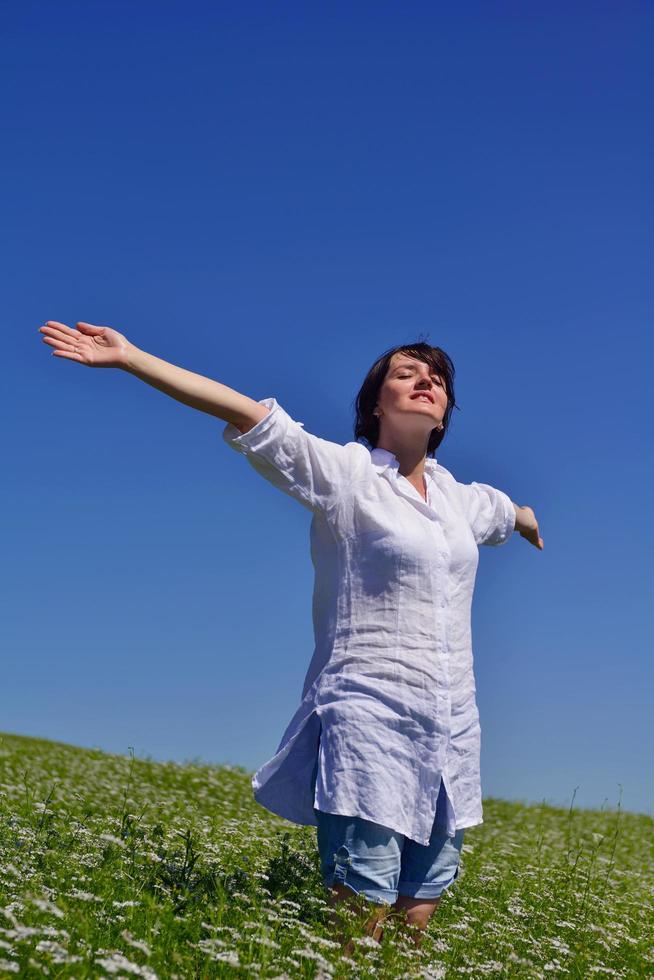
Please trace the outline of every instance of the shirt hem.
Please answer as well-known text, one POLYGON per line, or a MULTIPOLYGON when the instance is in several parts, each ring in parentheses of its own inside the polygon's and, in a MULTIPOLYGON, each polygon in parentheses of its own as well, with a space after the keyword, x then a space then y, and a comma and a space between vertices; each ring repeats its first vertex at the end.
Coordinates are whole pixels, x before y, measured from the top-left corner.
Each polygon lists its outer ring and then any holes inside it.
POLYGON ((483 824, 484 822, 483 818, 479 818, 477 819, 472 819, 465 821, 457 822, 456 830, 466 829, 483 824))

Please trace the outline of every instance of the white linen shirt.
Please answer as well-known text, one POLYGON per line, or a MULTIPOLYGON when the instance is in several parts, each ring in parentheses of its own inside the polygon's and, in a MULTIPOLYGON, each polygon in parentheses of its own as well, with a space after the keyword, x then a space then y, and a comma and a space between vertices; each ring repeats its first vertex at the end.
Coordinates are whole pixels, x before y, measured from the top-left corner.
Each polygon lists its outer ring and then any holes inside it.
POLYGON ((389 451, 352 442, 342 445, 312 435, 272 397, 260 400, 271 411, 244 434, 228 422, 222 436, 264 478, 313 512, 310 530, 311 556, 315 571, 313 595, 314 650, 304 682, 300 704, 285 731, 276 752, 251 778, 255 799, 269 811, 301 825, 318 825, 313 809, 361 817, 392 829, 424 845, 429 844, 441 781, 446 790, 446 834, 482 823, 480 772, 480 734, 471 643, 471 603, 479 558, 477 545, 502 545, 514 530, 516 511, 507 494, 482 483, 461 484, 433 458, 425 458, 426 501, 399 471, 398 459, 389 451), (315 795, 310 792, 316 758, 318 762, 315 795))

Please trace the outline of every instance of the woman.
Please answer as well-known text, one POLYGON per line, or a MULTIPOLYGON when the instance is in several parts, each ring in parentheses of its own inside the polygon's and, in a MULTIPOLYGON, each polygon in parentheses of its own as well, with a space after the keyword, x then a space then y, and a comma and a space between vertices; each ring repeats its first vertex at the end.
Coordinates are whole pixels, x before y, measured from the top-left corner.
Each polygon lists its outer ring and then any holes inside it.
POLYGON ((312 511, 311 551, 315 572, 313 607, 315 646, 298 707, 274 756, 255 773, 252 782, 256 800, 270 811, 299 824, 316 826, 322 873, 332 906, 347 899, 373 908, 365 929, 379 941, 383 920, 392 909, 407 920, 419 940, 444 891, 456 880, 465 828, 483 823, 479 771, 480 735, 471 646, 471 606, 480 544, 502 545, 515 529, 539 550, 543 547, 533 509, 515 505, 505 493, 482 483, 460 484, 432 455, 443 439, 455 404, 452 362, 444 351, 421 342, 389 349, 371 367, 358 395, 355 436, 368 442, 331 443, 307 432, 271 397, 256 401, 224 385, 175 366, 138 349, 114 329, 78 322, 75 330, 52 320, 39 329, 55 355, 93 367, 119 367, 184 403, 226 421, 222 438, 268 481, 312 511))

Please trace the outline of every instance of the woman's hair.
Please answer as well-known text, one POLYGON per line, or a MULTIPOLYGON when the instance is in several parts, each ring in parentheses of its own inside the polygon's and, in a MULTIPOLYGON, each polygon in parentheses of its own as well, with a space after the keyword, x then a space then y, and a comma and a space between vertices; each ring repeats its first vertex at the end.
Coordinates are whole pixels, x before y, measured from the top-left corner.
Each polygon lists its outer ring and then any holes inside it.
POLYGON ((427 363, 440 377, 444 384, 448 400, 448 404, 443 419, 443 430, 434 428, 430 435, 426 455, 431 456, 441 443, 448 429, 452 411, 456 406, 453 382, 455 371, 454 366, 448 355, 441 349, 420 341, 416 343, 397 346, 383 353, 371 367, 360 389, 355 401, 356 418, 354 430, 356 440, 363 436, 372 448, 376 448, 379 436, 379 419, 373 413, 393 355, 400 352, 427 363))

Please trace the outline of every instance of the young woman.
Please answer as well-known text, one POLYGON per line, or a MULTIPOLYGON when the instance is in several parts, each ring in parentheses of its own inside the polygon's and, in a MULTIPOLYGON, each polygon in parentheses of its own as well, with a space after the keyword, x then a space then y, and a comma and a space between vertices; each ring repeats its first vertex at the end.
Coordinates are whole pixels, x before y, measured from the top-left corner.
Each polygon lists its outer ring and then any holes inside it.
POLYGON ((178 367, 138 349, 114 329, 78 322, 75 329, 49 320, 40 330, 54 355, 92 367, 121 368, 181 402, 224 420, 223 439, 265 479, 312 511, 311 552, 315 573, 313 612, 315 647, 303 686, 302 700, 273 757, 252 776, 254 796, 263 807, 295 823, 316 826, 322 874, 332 906, 342 901, 373 907, 365 929, 379 941, 384 918, 393 910, 413 926, 418 941, 443 893, 456 880, 465 829, 482 823, 479 716, 476 703, 471 640, 471 606, 478 561, 478 545, 503 545, 514 530, 540 550, 544 546, 532 508, 513 504, 507 493, 482 483, 461 484, 433 455, 445 436, 455 403, 452 362, 444 351, 421 342, 392 348, 374 362, 356 398, 356 440, 342 445, 311 435, 272 397, 256 401, 220 383, 178 367))

